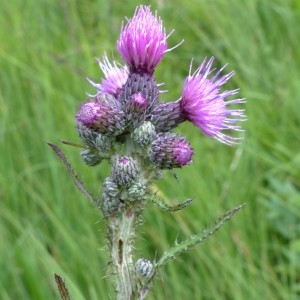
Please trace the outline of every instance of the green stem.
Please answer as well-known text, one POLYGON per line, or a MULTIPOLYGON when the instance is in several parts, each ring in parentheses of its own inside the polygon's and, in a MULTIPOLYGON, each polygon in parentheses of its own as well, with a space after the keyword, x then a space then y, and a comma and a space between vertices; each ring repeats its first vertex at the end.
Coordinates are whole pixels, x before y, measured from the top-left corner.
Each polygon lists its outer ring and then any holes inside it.
POLYGON ((133 250, 132 244, 135 233, 135 225, 136 217, 133 208, 127 208, 118 218, 116 217, 109 218, 108 221, 109 230, 111 245, 111 260, 114 267, 114 271, 116 276, 117 282, 117 300, 130 300, 135 298, 136 292, 136 280, 134 275, 133 262, 132 254, 133 250))

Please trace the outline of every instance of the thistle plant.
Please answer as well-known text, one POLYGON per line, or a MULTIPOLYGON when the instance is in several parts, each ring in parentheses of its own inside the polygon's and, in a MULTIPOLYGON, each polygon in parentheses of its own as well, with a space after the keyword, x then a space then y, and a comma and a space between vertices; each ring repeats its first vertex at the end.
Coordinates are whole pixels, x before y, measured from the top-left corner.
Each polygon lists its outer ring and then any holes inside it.
MULTIPOLYGON (((120 36, 117 42, 117 49, 124 63, 120 64, 115 61, 110 62, 105 54, 102 60, 97 59, 104 76, 99 84, 88 79, 95 88, 95 95, 88 98, 80 107, 76 115, 76 128, 82 143, 81 159, 89 166, 98 166, 104 159, 111 163, 111 171, 102 184, 102 194, 94 197, 79 180, 61 150, 56 145, 50 145, 66 166, 76 185, 102 213, 106 228, 106 236, 110 259, 111 272, 118 300, 144 299, 148 293, 160 268, 169 260, 199 244, 215 232, 241 208, 240 206, 230 210, 199 233, 180 243, 177 242, 157 260, 150 260, 144 257, 136 257, 134 249, 137 228, 142 222, 142 217, 149 202, 161 209, 171 212, 183 209, 192 203, 190 199, 173 206, 168 205, 153 189, 153 180, 162 178, 164 172, 191 164, 194 151, 186 138, 172 131, 180 124, 187 121, 198 127, 203 134, 228 145, 239 144, 240 137, 233 137, 232 133, 242 130, 239 123, 245 119, 244 110, 234 106, 244 103, 244 99, 231 97, 238 93, 238 89, 221 91, 234 72, 224 73, 224 67, 219 70, 213 67, 214 58, 206 59, 192 72, 193 67, 191 62, 188 75, 184 80, 181 95, 177 101, 164 102, 160 101, 160 85, 155 81, 154 71, 164 56, 169 50, 167 41, 169 36, 156 12, 152 13, 149 6, 139 6, 131 19, 122 25, 120 36)), ((62 282, 55 277, 64 300, 67 294, 62 282)))

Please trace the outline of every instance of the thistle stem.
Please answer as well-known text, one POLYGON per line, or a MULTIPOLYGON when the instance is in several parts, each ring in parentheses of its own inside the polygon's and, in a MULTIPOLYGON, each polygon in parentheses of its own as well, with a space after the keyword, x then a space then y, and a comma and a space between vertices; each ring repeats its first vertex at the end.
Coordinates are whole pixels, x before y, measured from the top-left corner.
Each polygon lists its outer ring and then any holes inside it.
POLYGON ((136 291, 136 285, 133 267, 133 260, 132 255, 133 249, 132 245, 135 232, 135 226, 136 216, 132 208, 127 208, 119 217, 115 217, 109 218, 108 222, 109 230, 111 241, 111 261, 113 265, 116 277, 117 283, 117 300, 130 300, 135 299, 136 291))

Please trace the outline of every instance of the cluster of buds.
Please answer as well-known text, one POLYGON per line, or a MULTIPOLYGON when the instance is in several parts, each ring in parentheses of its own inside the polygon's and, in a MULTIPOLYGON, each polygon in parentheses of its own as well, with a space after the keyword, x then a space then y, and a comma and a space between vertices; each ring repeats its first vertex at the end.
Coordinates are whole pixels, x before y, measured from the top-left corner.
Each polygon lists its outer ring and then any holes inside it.
POLYGON ((181 96, 178 101, 161 102, 159 98, 160 94, 159 86, 156 82, 154 72, 157 66, 168 50, 167 35, 160 18, 151 12, 150 7, 146 6, 139 6, 136 10, 132 19, 128 19, 127 24, 122 25, 120 37, 117 43, 117 49, 125 65, 121 65, 114 61, 111 64, 105 54, 102 60, 97 59, 104 76, 100 84, 89 80, 97 91, 96 96, 82 104, 76 115, 76 126, 80 137, 86 148, 82 152, 81 156, 88 165, 93 166, 98 164, 104 159, 110 160, 112 164, 112 174, 103 186, 103 207, 109 207, 107 213, 120 210, 126 197, 129 202, 142 196, 146 191, 146 187, 157 171, 182 167, 192 161, 193 151, 189 143, 184 137, 171 131, 184 121, 189 121, 199 128, 205 135, 230 145, 238 142, 239 138, 231 137, 226 131, 237 131, 241 130, 238 122, 244 120, 243 109, 229 109, 231 105, 243 103, 244 99, 227 100, 227 98, 239 93, 237 89, 220 92, 222 86, 233 76, 233 72, 223 75, 223 68, 219 70, 212 68, 214 58, 204 60, 192 74, 192 64, 188 75, 184 81, 181 96), (117 205, 115 198, 119 198, 121 205, 117 205), (107 205, 111 199, 111 205, 107 205))

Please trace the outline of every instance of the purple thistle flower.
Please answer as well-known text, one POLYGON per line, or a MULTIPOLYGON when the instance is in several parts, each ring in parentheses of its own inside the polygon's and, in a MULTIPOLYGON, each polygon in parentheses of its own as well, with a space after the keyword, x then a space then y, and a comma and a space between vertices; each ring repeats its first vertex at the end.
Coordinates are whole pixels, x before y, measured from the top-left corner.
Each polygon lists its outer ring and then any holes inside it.
POLYGON ((111 64, 108 59, 106 55, 103 56, 103 60, 101 63, 100 59, 96 58, 101 69, 105 77, 103 78, 102 79, 101 84, 94 83, 93 81, 88 78, 88 81, 99 91, 97 92, 108 94, 115 96, 116 96, 125 84, 128 78, 128 70, 126 66, 120 68, 114 60, 112 64, 111 64))
POLYGON ((77 123, 81 123, 87 127, 97 132, 108 134, 116 136, 122 133, 125 127, 124 112, 117 107, 105 100, 105 95, 103 95, 102 99, 98 99, 98 101, 89 100, 82 105, 77 113, 76 117, 77 123))
POLYGON ((117 43, 117 48, 122 58, 132 72, 153 74, 155 68, 162 58, 167 50, 167 38, 165 30, 162 24, 162 20, 157 15, 156 11, 154 16, 150 10, 150 6, 140 6, 135 11, 133 18, 128 20, 128 22, 125 27, 122 25, 120 37, 117 43))
POLYGON ((212 57, 207 63, 205 58, 203 61, 193 74, 186 77, 183 87, 182 97, 180 101, 183 117, 201 129, 203 133, 224 143, 230 145, 237 143, 239 139, 230 136, 222 132, 224 130, 230 130, 241 131, 241 127, 235 123, 245 120, 244 111, 243 109, 230 109, 226 106, 228 105, 244 103, 245 99, 236 99, 228 101, 225 101, 226 98, 238 93, 239 89, 220 92, 220 88, 234 75, 233 71, 225 75, 221 75, 221 73, 225 67, 225 66, 218 71, 210 78, 207 77, 216 70, 211 68, 214 58, 212 57))
POLYGON ((152 143, 150 147, 148 155, 149 155, 150 159, 158 168, 163 169, 168 169, 181 167, 190 163, 192 160, 193 151, 189 144, 184 137, 174 133, 159 133, 157 137, 152 143))

